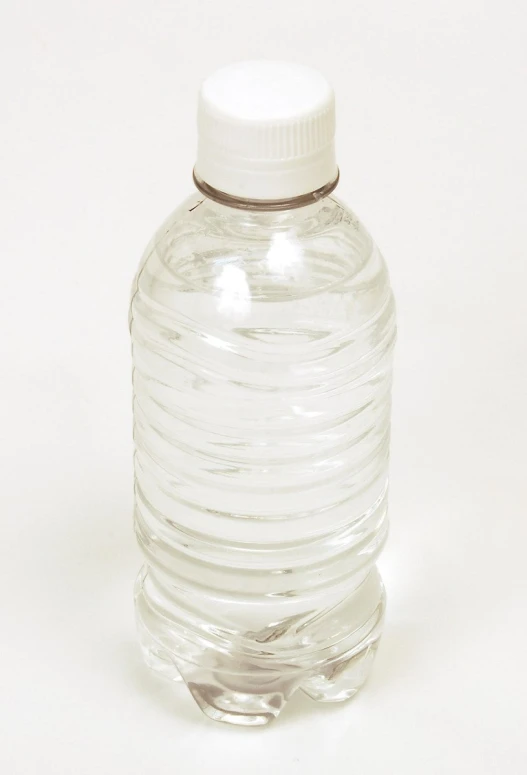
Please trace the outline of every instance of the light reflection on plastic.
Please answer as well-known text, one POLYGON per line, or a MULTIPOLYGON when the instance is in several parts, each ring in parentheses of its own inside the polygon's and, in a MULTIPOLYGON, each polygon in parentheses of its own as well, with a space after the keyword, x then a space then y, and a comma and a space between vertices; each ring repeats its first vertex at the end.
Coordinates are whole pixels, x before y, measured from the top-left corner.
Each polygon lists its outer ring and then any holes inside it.
POLYGON ((271 244, 267 254, 267 261, 269 270, 274 273, 283 275, 288 274, 292 274, 302 258, 302 249, 295 237, 287 233, 282 232, 278 232, 273 235, 271 244))
POLYGON ((311 411, 307 410, 300 406, 293 405, 291 407, 292 413, 300 417, 311 418, 320 416, 324 413, 320 411, 311 411))
POLYGON ((250 309, 250 292, 245 273, 241 268, 232 264, 228 264, 223 267, 215 282, 216 287, 219 292, 218 306, 218 310, 223 313, 234 313, 237 315, 243 315, 250 309))

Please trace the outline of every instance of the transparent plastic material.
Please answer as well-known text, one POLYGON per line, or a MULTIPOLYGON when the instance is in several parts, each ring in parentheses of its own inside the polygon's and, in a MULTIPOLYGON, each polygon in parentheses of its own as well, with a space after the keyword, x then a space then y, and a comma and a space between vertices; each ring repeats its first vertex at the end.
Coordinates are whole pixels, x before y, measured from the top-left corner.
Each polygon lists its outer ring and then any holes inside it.
POLYGON ((371 238, 353 214, 332 196, 304 207, 276 212, 234 209, 195 194, 168 219, 148 246, 134 284, 130 318, 133 352, 136 531, 146 561, 134 591, 140 639, 147 663, 170 679, 183 679, 202 710, 213 719, 247 725, 265 724, 277 715, 298 688, 319 702, 336 702, 353 696, 368 675, 381 633, 385 595, 375 563, 386 537, 392 351, 395 338, 394 305, 385 264, 371 238))

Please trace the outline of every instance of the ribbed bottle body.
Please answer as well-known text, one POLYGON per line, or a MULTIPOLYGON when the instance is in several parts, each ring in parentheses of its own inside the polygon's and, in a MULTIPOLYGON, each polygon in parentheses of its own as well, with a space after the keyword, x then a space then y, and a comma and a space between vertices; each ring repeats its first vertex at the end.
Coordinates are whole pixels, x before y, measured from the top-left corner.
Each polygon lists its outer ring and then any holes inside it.
POLYGON ((334 197, 296 210, 274 213, 237 211, 195 196, 170 217, 149 245, 134 284, 130 318, 133 352, 136 530, 146 563, 137 585, 138 612, 145 650, 170 672, 174 664, 190 686, 188 675, 204 669, 227 674, 243 663, 251 673, 273 665, 278 674, 299 674, 297 683, 319 700, 306 684, 329 678, 317 667, 360 644, 371 630, 378 639, 384 594, 374 564, 386 536, 392 354, 395 337, 394 303, 384 262, 374 243, 354 216, 334 197))

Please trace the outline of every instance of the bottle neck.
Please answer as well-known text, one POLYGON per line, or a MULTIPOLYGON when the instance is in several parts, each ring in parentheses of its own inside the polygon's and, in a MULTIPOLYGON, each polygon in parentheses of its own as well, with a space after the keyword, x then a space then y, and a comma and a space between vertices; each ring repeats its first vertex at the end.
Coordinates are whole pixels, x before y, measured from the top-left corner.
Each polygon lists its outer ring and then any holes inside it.
POLYGON ((339 173, 337 169, 337 174, 335 179, 314 191, 299 196, 286 199, 266 200, 247 199, 229 195, 214 188, 201 179, 194 170, 193 177, 194 183, 200 192, 204 194, 207 198, 227 207, 242 210, 266 212, 272 212, 296 209, 309 206, 317 203, 333 192, 339 181, 339 173))
POLYGON ((200 193, 201 201, 196 197, 193 209, 199 206, 200 218, 207 221, 209 231, 224 235, 228 233, 230 237, 244 241, 274 239, 277 233, 293 233, 297 236, 325 230, 338 218, 342 208, 338 200, 330 194, 302 205, 295 205, 286 209, 269 210, 258 206, 254 208, 236 207, 219 198, 213 199, 200 193))

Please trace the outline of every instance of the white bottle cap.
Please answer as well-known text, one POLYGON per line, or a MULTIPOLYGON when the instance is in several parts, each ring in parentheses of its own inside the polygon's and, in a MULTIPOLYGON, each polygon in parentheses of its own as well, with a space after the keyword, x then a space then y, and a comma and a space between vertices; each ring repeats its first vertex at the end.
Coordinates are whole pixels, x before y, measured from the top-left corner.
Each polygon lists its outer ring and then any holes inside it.
POLYGON ((309 194, 335 181, 338 176, 334 149, 335 115, 333 90, 323 76, 315 70, 297 64, 263 60, 237 63, 220 70, 205 80, 200 91, 198 114, 198 150, 195 174, 198 181, 230 196, 252 200, 282 200, 309 194))

